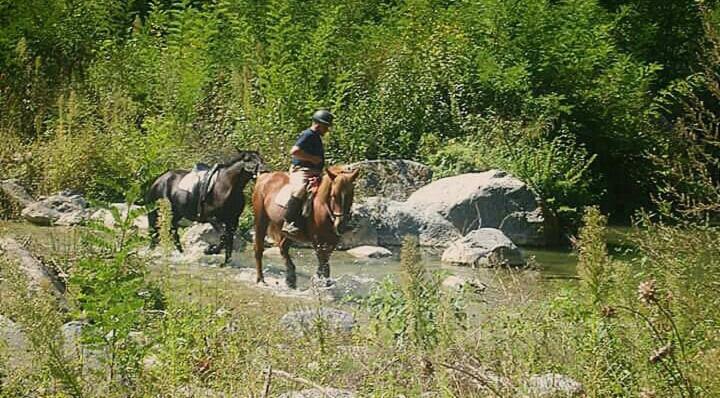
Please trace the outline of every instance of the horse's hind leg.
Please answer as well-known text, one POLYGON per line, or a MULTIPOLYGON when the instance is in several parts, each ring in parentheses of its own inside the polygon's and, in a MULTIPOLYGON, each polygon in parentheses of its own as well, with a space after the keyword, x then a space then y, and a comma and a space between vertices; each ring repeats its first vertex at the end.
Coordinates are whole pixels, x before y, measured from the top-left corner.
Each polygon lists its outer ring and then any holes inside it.
POLYGON ((285 261, 286 267, 286 283, 289 288, 293 289, 297 289, 297 281, 296 270, 295 265, 289 255, 290 239, 284 238, 280 241, 279 245, 282 257, 285 261))
POLYGON ((171 231, 173 239, 174 244, 177 250, 182 254, 183 250, 180 241, 179 235, 178 233, 179 223, 182 218, 183 217, 178 215, 179 212, 173 211, 173 215, 171 223, 171 231))
POLYGON ((150 249, 154 249, 158 245, 159 241, 159 234, 157 226, 158 213, 158 209, 154 209, 147 214, 150 240, 150 249))
POLYGON ((234 243, 234 237, 238 224, 238 218, 231 218, 231 220, 226 222, 223 237, 221 241, 221 246, 224 246, 225 250, 225 259, 223 265, 229 265, 231 260, 234 243))

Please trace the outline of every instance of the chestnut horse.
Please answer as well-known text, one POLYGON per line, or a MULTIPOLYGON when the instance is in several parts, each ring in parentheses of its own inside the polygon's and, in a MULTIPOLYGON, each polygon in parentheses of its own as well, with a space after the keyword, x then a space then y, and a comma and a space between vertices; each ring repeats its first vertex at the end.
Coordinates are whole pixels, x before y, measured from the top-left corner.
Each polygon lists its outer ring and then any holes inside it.
POLYGON ((314 196, 311 216, 307 219, 301 233, 291 238, 281 231, 286 210, 275 202, 276 196, 289 182, 289 174, 284 172, 276 172, 264 174, 258 177, 253 194, 255 237, 254 245, 257 277, 256 283, 264 283, 262 264, 265 237, 268 233, 279 247, 287 268, 286 283, 290 288, 296 288, 296 277, 295 266, 289 255, 290 239, 302 242, 310 242, 314 248, 318 261, 317 277, 327 282, 330 275, 329 259, 339 240, 341 234, 347 229, 354 195, 354 182, 358 175, 359 170, 349 171, 336 165, 326 170, 314 196))

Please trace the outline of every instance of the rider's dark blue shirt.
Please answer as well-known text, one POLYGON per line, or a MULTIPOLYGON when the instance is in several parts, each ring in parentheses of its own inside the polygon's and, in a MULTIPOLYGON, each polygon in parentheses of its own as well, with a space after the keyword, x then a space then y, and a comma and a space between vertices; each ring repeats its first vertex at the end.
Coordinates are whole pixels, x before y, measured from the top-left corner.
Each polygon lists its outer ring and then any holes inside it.
POLYGON ((321 137, 321 135, 311 129, 307 129, 300 134, 295 144, 299 148, 310 155, 319 156, 322 160, 320 164, 315 164, 297 159, 294 155, 292 158, 292 165, 293 165, 315 169, 322 169, 324 165, 324 149, 321 137))

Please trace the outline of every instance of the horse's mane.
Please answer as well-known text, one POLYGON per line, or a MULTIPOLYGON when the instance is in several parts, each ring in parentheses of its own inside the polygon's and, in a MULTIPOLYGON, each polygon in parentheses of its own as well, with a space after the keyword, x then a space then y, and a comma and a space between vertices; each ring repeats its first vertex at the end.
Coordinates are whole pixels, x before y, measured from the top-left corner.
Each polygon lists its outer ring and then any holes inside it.
MULTIPOLYGON (((326 173, 324 173, 321 182, 320 186, 318 188, 316 197, 325 199, 329 197, 333 179, 326 173)), ((329 167, 329 170, 335 174, 337 178, 341 178, 346 167, 339 165, 329 167)))
POLYGON ((228 167, 238 162, 243 161, 247 162, 248 161, 257 161, 259 158, 259 153, 255 151, 250 151, 238 150, 238 154, 232 158, 228 161, 220 164, 224 167, 228 167))

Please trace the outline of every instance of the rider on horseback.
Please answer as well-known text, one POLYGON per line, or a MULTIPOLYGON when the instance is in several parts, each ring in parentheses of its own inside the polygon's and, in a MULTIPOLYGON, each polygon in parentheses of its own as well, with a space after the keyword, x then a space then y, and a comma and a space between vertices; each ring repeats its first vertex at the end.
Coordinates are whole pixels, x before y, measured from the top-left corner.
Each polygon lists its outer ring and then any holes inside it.
POLYGON ((334 116, 331 112, 324 110, 318 110, 312 116, 312 124, 310 128, 303 131, 290 151, 292 158, 289 183, 292 187, 292 194, 287 204, 285 220, 282 230, 289 235, 293 235, 299 232, 298 222, 306 195, 308 182, 312 178, 319 178, 322 174, 324 163, 324 149, 322 139, 332 125, 334 116))

